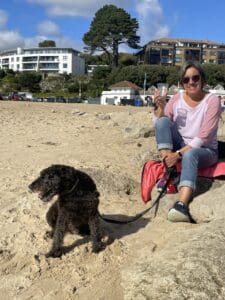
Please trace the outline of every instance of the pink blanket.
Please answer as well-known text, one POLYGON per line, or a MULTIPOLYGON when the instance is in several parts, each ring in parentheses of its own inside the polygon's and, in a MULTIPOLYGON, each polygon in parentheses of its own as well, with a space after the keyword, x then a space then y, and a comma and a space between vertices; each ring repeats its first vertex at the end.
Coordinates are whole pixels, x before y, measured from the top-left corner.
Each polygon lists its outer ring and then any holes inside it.
MULTIPOLYGON (((151 200, 151 192, 157 181, 162 177, 166 170, 164 164, 160 161, 148 160, 144 165, 142 173, 141 184, 141 195, 143 202, 147 202, 151 200)), ((203 177, 213 178, 223 176, 225 176, 225 162, 218 162, 218 163, 210 167, 204 168, 198 170, 198 176, 203 177)), ((181 166, 180 161, 176 166, 178 172, 180 172, 181 168, 181 166)))

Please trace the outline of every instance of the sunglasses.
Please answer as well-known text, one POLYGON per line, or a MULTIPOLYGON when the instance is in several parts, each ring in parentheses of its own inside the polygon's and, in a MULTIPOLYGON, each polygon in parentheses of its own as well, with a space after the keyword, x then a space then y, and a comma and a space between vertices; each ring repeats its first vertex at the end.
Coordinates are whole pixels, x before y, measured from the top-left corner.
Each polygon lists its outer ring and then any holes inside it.
POLYGON ((196 75, 189 77, 187 76, 182 78, 182 83, 185 84, 189 83, 190 79, 191 80, 195 83, 197 83, 200 79, 201 78, 200 75, 196 75))

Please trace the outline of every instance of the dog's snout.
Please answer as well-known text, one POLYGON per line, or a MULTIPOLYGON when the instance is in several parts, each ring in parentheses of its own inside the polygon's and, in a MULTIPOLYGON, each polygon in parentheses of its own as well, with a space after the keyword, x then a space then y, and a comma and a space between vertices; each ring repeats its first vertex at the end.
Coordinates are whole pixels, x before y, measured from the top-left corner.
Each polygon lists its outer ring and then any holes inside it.
POLYGON ((28 192, 31 193, 33 192, 30 186, 30 184, 27 188, 28 192))
POLYGON ((29 184, 27 188, 28 192, 33 193, 33 189, 34 185, 33 187, 33 182, 30 184, 29 184))

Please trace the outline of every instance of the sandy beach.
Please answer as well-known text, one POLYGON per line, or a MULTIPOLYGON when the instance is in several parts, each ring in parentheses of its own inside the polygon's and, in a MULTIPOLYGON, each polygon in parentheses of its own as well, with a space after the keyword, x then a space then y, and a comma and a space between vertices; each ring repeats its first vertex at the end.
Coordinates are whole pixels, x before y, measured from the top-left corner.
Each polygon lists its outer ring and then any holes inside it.
MULTIPOLYGON (((225 231, 224 200, 225 186, 223 180, 215 180, 205 192, 195 198, 191 206, 191 210, 198 224, 173 224, 166 220, 167 211, 178 195, 167 195, 163 197, 157 217, 153 219, 153 214, 149 213, 135 222, 127 225, 110 224, 102 221, 101 227, 115 240, 105 250, 97 254, 91 252, 91 241, 78 235, 67 234, 64 243, 70 249, 60 258, 46 258, 44 254, 50 249, 51 241, 43 236, 49 228, 45 218, 46 212, 52 203, 43 204, 37 196, 28 192, 27 187, 38 175, 41 170, 53 164, 64 164, 83 170, 93 177, 100 192, 100 213, 109 217, 123 219, 137 214, 149 206, 141 201, 140 192, 140 183, 142 167, 145 161, 156 157, 155 137, 142 134, 142 127, 152 128, 151 114, 148 107, 114 106, 105 106, 85 104, 37 103, 24 102, 0 101, 0 131, 1 136, 0 159, 0 278, 0 299, 8 300, 45 299, 63 300, 72 299, 118 300, 127 299, 225 299, 225 257, 224 253, 225 231)), ((153 191, 153 199, 158 194, 153 191)))

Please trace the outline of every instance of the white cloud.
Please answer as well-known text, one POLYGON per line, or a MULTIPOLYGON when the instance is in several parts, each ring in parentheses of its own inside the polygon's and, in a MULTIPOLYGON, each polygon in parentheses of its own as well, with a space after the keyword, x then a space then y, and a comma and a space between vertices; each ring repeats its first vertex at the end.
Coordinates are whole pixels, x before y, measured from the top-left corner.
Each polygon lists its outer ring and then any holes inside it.
POLYGON ((0 29, 6 28, 5 27, 8 20, 8 15, 5 11, 0 9, 0 29))
MULTIPOLYGON (((59 37, 54 37, 54 39, 53 39, 55 42, 57 47, 64 47, 73 48, 79 51, 82 51, 84 46, 82 42, 83 41, 80 41, 74 40, 68 37, 58 36, 59 37)), ((45 41, 43 40, 48 40, 50 39, 49 36, 43 35, 38 35, 36 36, 31 38, 27 38, 24 40, 25 46, 26 48, 37 47, 39 43, 45 41)))
POLYGON ((8 30, 7 27, 8 15, 6 11, 0 9, 0 50, 5 50, 18 47, 24 45, 24 40, 22 36, 16 31, 12 30, 8 30))
POLYGON ((23 38, 18 32, 5 30, 0 30, 0 50, 5 50, 14 48, 18 47, 22 47, 24 44, 24 40, 23 38))
POLYGON ((37 28, 39 33, 45 35, 54 36, 58 36, 60 34, 60 30, 58 26, 58 25, 53 22, 49 20, 45 21, 41 22, 43 23, 38 24, 37 28))
POLYGON ((112 4, 117 6, 118 7, 122 7, 124 8, 129 7, 130 3, 132 5, 133 0, 115 0, 111 1, 105 0, 97 0, 99 1, 93 0, 27 0, 28 2, 38 4, 44 6, 46 9, 48 14, 52 16, 74 16, 93 17, 93 16, 97 10, 98 10, 103 6, 107 4, 112 4))
POLYGON ((163 13, 162 8, 158 0, 145 0, 139 1, 137 0, 137 2, 136 9, 138 14, 139 30, 139 35, 141 38, 141 44, 145 44, 150 41, 150 40, 155 39, 162 37, 166 37, 169 35, 170 29, 164 22, 163 13))

